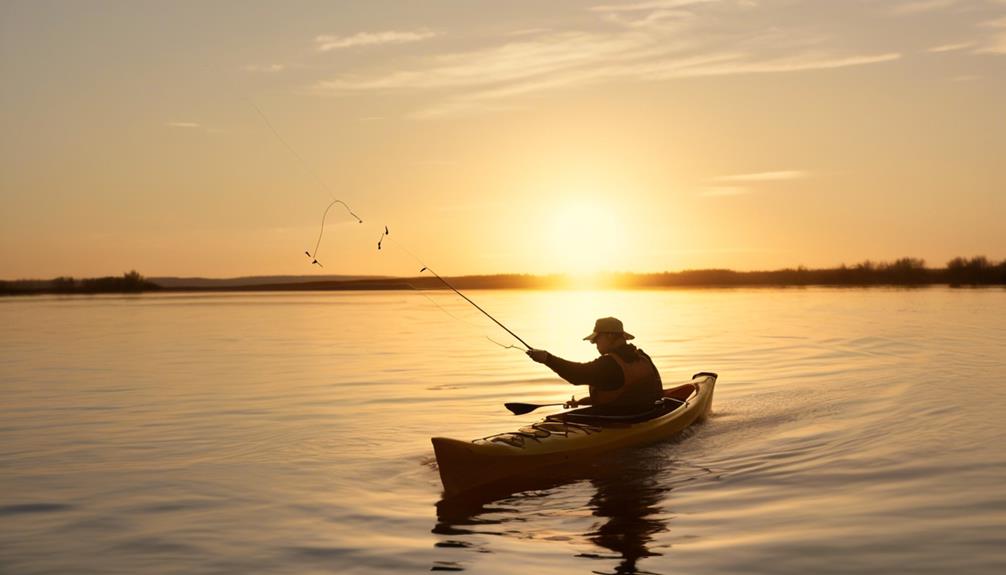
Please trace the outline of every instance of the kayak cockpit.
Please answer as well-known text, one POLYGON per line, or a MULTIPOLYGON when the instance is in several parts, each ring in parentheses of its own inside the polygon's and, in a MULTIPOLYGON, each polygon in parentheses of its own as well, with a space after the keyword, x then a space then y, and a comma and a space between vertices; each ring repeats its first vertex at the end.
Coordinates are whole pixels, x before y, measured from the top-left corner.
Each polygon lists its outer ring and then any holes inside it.
POLYGON ((689 400, 697 394, 698 389, 696 385, 690 383, 664 391, 664 396, 654 404, 653 409, 640 413, 621 415, 597 413, 597 408, 591 406, 563 413, 549 415, 543 420, 515 431, 502 433, 475 440, 476 443, 496 443, 523 448, 528 441, 539 442, 554 435, 558 435, 565 438, 578 435, 589 435, 600 432, 607 428, 618 428, 646 422, 666 416, 678 409, 687 406, 689 400))
POLYGON ((598 413, 596 408, 588 407, 564 413, 546 416, 546 421, 553 421, 575 423, 583 423, 601 426, 639 423, 663 416, 687 404, 690 399, 697 394, 698 389, 696 385, 689 383, 668 390, 664 390, 663 397, 655 403, 653 408, 644 412, 632 414, 610 414, 598 413))

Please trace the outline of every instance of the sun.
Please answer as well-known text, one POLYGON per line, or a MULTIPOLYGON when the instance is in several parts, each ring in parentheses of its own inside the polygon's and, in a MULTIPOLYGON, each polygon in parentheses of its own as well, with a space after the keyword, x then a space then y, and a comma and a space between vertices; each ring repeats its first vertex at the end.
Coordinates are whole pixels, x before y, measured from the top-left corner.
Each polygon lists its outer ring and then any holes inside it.
POLYGON ((554 208, 547 236, 548 249, 555 272, 577 275, 591 275, 603 271, 613 271, 625 267, 618 263, 624 247, 623 239, 625 232, 617 210, 610 204, 592 199, 563 201, 554 208))

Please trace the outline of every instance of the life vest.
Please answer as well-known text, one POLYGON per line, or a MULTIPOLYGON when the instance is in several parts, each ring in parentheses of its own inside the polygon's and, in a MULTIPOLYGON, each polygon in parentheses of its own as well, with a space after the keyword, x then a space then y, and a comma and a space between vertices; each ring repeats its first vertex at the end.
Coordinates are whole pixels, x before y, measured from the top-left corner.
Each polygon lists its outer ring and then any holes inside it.
POLYGON ((621 369, 624 377, 624 382, 622 386, 613 390, 602 390, 590 387, 590 395, 593 406, 634 406, 642 410, 650 408, 654 402, 662 397, 663 392, 659 375, 651 361, 643 354, 637 351, 637 361, 627 362, 615 353, 604 354, 614 359, 621 369))

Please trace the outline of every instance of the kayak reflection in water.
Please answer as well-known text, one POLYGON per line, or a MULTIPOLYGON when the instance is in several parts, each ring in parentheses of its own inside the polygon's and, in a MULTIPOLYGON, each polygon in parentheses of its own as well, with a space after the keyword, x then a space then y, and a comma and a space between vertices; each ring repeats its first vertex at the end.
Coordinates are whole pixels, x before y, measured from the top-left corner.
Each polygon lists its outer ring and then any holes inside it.
POLYGON ((589 572, 622 575, 655 574, 654 565, 642 570, 638 564, 646 559, 662 555, 671 545, 656 539, 669 530, 670 495, 674 487, 696 477, 675 478, 680 469, 671 461, 665 445, 640 449, 634 448, 614 455, 603 464, 568 465, 553 469, 551 475, 528 478, 525 483, 494 495, 476 496, 441 500, 437 505, 437 523, 431 532, 437 535, 438 560, 433 563, 436 570, 461 570, 488 560, 497 545, 491 535, 529 540, 549 541, 548 536, 568 535, 568 540, 574 542, 575 557, 603 563, 615 562, 609 569, 595 568, 589 572), (584 497, 589 495, 589 518, 575 513, 579 520, 572 520, 569 513, 581 510, 584 497))
POLYGON ((667 494, 670 490, 666 477, 661 478, 663 452, 656 452, 652 458, 642 457, 633 464, 636 457, 623 457, 621 463, 622 473, 601 475, 590 479, 597 492, 588 503, 594 516, 606 520, 594 530, 586 534, 589 541, 602 548, 609 549, 621 556, 616 558, 584 553, 578 556, 597 559, 618 559, 619 563, 612 573, 616 575, 634 575, 638 573, 655 573, 651 570, 640 571, 637 564, 641 559, 662 555, 650 549, 655 535, 668 530, 664 514, 667 494), (651 461, 658 463, 654 466, 648 465, 651 461))
POLYGON ((650 357, 640 349, 628 343, 634 336, 625 332, 621 321, 611 316, 596 320, 593 332, 583 339, 596 345, 601 357, 586 363, 573 362, 552 355, 546 350, 529 349, 527 355, 536 362, 545 364, 565 380, 575 385, 588 385, 589 395, 578 400, 574 397, 564 405, 568 408, 590 406, 590 413, 608 415, 628 415, 645 412, 653 408, 654 403, 662 398, 663 390, 660 376, 650 357))

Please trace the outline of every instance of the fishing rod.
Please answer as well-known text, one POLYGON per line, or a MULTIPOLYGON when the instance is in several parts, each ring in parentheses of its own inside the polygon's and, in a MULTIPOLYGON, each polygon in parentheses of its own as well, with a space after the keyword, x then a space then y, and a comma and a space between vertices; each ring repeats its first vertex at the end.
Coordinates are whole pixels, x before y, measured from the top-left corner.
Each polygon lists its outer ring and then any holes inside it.
MULTIPOLYGON (((421 259, 417 255, 407 248, 400 242, 391 237, 390 230, 386 224, 377 243, 377 249, 381 251, 384 240, 390 240, 418 263, 423 266, 420 272, 428 271, 458 295, 477 309, 516 339, 529 350, 533 348, 517 335, 453 286, 433 270, 421 259)), ((487 336, 485 337, 494 344, 504 349, 520 349, 515 346, 502 344, 487 336)), ((456 319, 461 320, 449 312, 427 296, 428 299, 444 312, 456 319)), ((410 284, 411 289, 416 289, 416 288, 410 284)))
POLYGON ((462 293, 433 270, 425 265, 419 272, 428 271, 450 289, 473 306, 525 346, 529 350, 533 349, 530 345, 486 311, 477 304, 462 293))

